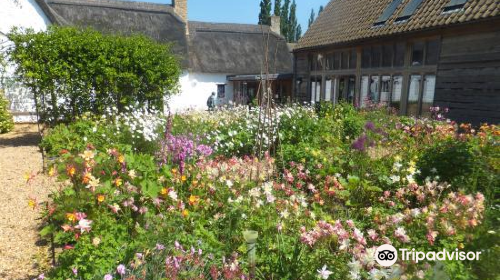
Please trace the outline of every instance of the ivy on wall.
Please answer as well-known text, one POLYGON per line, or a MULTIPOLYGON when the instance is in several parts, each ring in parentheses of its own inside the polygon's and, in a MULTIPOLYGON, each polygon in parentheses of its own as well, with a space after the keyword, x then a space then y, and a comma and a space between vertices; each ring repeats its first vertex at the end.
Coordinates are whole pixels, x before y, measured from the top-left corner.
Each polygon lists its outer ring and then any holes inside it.
POLYGON ((144 36, 136 35, 131 36, 105 35, 92 29, 52 26, 47 31, 38 33, 28 30, 14 30, 7 36, 14 44, 8 52, 11 60, 16 66, 16 73, 22 85, 34 93, 35 102, 41 121, 52 123, 69 121, 86 112, 101 114, 109 107, 116 107, 120 112, 128 105, 140 104, 158 108, 163 105, 164 96, 176 91, 181 71, 178 58, 172 54, 169 45, 159 44, 144 36))

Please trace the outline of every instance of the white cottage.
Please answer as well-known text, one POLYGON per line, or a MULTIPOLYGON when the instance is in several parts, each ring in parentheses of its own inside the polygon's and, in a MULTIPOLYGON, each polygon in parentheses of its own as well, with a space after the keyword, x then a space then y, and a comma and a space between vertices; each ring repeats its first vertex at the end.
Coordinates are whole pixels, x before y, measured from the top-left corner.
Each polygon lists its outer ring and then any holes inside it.
MULTIPOLYGON (((171 5, 113 0, 22 0, 26 1, 34 1, 33 5, 38 4, 52 23, 67 26, 91 27, 106 33, 120 33, 124 34, 141 33, 163 43, 172 43, 174 52, 180 57, 183 72, 180 78, 180 93, 171 97, 169 101, 170 108, 175 111, 190 109, 206 109, 206 100, 213 91, 218 95, 218 104, 241 103, 241 94, 251 94, 251 91, 241 91, 244 81, 238 77, 250 78, 252 83, 263 71, 262 66, 265 60, 265 39, 270 33, 268 50, 269 68, 275 74, 290 74, 292 70, 292 56, 284 38, 279 33, 279 26, 271 26, 193 22, 187 20, 187 0, 173 0, 171 5), (236 84, 238 89, 233 89, 236 84)), ((271 77, 285 77, 291 81, 291 75, 275 75, 271 77)), ((280 23, 275 18, 273 22, 280 23)), ((291 85, 288 90, 291 94, 291 85)))
MULTIPOLYGON (((0 17, 0 51, 5 51, 10 44, 6 36, 14 27, 29 29, 40 31, 46 30, 51 21, 43 10, 35 0, 1 0, 0 17)), ((14 66, 8 66, 4 75, 0 79, 0 87, 5 89, 5 94, 10 102, 10 109, 14 116, 16 122, 25 122, 35 120, 34 115, 34 104, 32 100, 32 96, 27 90, 20 87, 13 82, 14 70, 14 66)))

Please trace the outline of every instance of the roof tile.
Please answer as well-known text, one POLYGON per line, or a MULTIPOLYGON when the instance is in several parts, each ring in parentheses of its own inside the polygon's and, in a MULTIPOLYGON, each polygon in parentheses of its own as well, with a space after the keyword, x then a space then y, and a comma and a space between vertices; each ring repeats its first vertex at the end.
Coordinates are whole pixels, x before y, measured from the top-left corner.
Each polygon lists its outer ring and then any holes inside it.
POLYGON ((296 50, 306 48, 347 42, 362 39, 420 30, 488 18, 500 16, 500 2, 496 0, 469 0, 461 10, 447 13, 443 13, 443 9, 449 0, 424 0, 412 17, 405 22, 395 22, 405 7, 412 0, 403 0, 394 13, 383 26, 374 27, 373 25, 383 11, 392 0, 331 0, 324 10, 298 43, 296 50))

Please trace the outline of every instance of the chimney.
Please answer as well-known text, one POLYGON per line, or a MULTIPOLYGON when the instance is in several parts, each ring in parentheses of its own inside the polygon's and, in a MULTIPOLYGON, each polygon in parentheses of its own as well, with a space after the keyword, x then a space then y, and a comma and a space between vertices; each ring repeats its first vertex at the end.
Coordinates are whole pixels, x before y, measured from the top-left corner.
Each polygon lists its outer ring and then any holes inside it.
POLYGON ((172 0, 172 5, 176 14, 182 18, 184 22, 188 23, 188 10, 187 1, 189 0, 172 0))
POLYGON ((271 25, 270 27, 272 32, 276 33, 280 35, 281 35, 281 20, 280 16, 276 16, 274 15, 272 16, 271 17, 271 25))

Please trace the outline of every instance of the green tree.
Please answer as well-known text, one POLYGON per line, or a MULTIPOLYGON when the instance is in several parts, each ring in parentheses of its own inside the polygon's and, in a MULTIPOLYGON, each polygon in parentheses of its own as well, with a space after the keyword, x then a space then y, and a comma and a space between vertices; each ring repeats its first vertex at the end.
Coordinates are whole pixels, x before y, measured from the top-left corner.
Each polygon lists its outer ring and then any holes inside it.
POLYGON ((294 42, 296 42, 301 38, 302 34, 302 29, 300 23, 297 27, 295 35, 294 42))
POLYGON ((258 24, 263 25, 270 25, 271 23, 271 11, 272 7, 271 0, 261 0, 260 5, 259 21, 258 24))
POLYGON ((290 13, 288 21, 289 27, 289 31, 287 40, 289 41, 287 42, 297 42, 298 40, 301 36, 301 28, 298 22, 296 14, 297 6, 295 0, 293 0, 293 1, 290 7, 290 13))
POLYGON ((322 12, 323 12, 324 8, 323 4, 322 6, 321 4, 318 11, 318 18, 319 16, 322 12))
POLYGON ((282 7, 281 4, 281 0, 275 0, 274 5, 274 15, 277 16, 281 16, 281 11, 282 7))
POLYGON ((168 45, 159 44, 143 36, 104 35, 94 30, 52 26, 45 32, 39 32, 15 30, 7 36, 15 45, 9 52, 9 56, 16 66, 16 73, 22 85, 33 92, 36 106, 42 121, 54 123, 61 121, 70 121, 87 111, 100 115, 109 107, 115 107, 122 112, 127 105, 140 104, 158 108, 162 106, 165 95, 176 91, 181 70, 177 58, 172 54, 168 45))
POLYGON ((8 110, 8 101, 3 95, 3 91, 4 90, 0 89, 0 134, 6 133, 12 130, 14 126, 13 118, 9 111, 8 110))
POLYGON ((315 9, 311 9, 311 12, 310 17, 308 21, 308 27, 310 27, 313 23, 315 20, 316 16, 314 10, 315 9))
POLYGON ((290 27, 288 22, 289 18, 290 0, 285 0, 281 8, 281 33, 287 40, 288 42, 289 35, 288 37, 290 27))
POLYGON ((12 116, 8 110, 8 100, 2 95, 4 94, 3 87, 3 76, 6 71, 7 63, 4 53, 3 49, 0 49, 0 134, 5 133, 11 131, 14 126, 13 120, 12 116))

